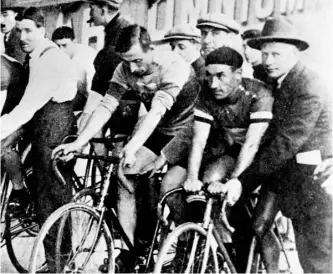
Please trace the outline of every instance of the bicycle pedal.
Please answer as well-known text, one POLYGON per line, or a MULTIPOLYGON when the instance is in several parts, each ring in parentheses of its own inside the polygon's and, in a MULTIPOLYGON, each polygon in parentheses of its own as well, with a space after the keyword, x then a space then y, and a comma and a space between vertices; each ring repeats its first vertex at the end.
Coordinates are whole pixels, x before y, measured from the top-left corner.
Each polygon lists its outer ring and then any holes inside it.
POLYGON ((105 258, 102 265, 98 267, 98 270, 102 273, 108 273, 108 268, 109 260, 106 258, 105 258))

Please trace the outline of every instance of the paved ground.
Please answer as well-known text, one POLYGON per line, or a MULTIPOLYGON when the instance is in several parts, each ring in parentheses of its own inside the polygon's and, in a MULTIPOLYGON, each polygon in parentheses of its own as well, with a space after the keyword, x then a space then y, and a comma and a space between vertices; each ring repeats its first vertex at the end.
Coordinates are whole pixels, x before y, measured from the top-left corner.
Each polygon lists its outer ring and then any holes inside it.
MULTIPOLYGON (((300 28, 302 34, 309 41, 311 46, 309 50, 303 54, 302 59, 309 65, 320 73, 330 87, 333 88, 331 77, 332 77, 332 69, 331 65, 333 60, 333 33, 330 28, 333 24, 333 18, 332 5, 319 13, 313 14, 305 14, 301 16, 298 15, 294 17, 296 25, 300 28)), ((17 272, 9 260, 5 247, 2 247, 0 251, 0 260, 1 264, 0 269, 0 273, 15 273, 17 272)), ((293 273, 301 273, 302 271, 299 264, 297 254, 293 245, 290 245, 288 251, 288 255, 292 264, 293 273)), ((28 258, 30 253, 32 242, 27 242, 27 238, 23 238, 16 243, 20 248, 22 255, 28 258)), ((285 262, 281 258, 281 269, 285 269, 285 262)))

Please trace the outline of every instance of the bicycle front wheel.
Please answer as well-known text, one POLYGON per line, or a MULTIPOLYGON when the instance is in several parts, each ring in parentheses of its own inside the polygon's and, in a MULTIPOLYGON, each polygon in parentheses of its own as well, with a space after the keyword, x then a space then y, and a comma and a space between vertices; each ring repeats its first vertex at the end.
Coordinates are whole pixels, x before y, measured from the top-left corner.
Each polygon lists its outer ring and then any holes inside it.
POLYGON ((52 273, 114 273, 114 264, 115 258, 114 249, 114 245, 110 230, 98 212, 93 208, 85 204, 70 203, 61 207, 53 213, 49 217, 42 227, 38 236, 34 244, 30 262, 30 273, 36 273, 38 261, 40 261, 41 257, 46 259, 48 271, 52 273))
POLYGON ((177 227, 168 237, 162 247, 158 256, 153 273, 219 273, 220 267, 217 252, 217 244, 212 236, 207 236, 207 232, 199 224, 191 223, 186 223, 177 227))

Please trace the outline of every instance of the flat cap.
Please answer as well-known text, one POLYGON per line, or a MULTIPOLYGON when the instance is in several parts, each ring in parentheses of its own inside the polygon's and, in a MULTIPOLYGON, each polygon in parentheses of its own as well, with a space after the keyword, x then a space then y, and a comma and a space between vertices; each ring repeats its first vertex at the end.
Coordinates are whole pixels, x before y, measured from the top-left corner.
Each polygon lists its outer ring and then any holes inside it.
POLYGON ((89 2, 91 4, 99 4, 104 3, 111 6, 115 8, 119 8, 122 2, 122 0, 85 0, 85 2, 89 2))
POLYGON ((182 25, 177 25, 175 26, 164 35, 164 39, 161 41, 168 42, 169 42, 173 40, 194 40, 199 42, 201 37, 201 34, 199 29, 198 29, 194 26, 190 24, 180 24, 182 25))
POLYGON ((198 19, 196 27, 200 29, 201 27, 205 27, 206 26, 224 30, 238 34, 240 31, 240 25, 231 17, 222 13, 209 13, 202 16, 202 17, 198 19))
POLYGON ((237 68, 241 68, 243 63, 243 58, 240 53, 239 53, 235 50, 229 47, 224 46, 216 49, 207 55, 205 63, 206 66, 211 65, 226 65, 231 66, 237 68))

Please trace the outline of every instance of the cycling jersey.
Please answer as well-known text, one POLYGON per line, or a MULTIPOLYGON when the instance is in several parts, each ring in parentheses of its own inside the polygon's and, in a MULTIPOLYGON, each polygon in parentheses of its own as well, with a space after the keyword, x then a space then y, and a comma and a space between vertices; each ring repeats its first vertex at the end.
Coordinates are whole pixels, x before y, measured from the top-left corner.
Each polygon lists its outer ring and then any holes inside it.
POLYGON ((198 82, 195 77, 195 74, 191 67, 177 55, 171 52, 163 52, 163 55, 155 51, 154 58, 155 69, 151 74, 143 76, 137 76, 131 73, 128 63, 122 62, 116 69, 111 82, 110 87, 102 103, 107 108, 113 112, 120 102, 118 101, 128 99, 141 101, 149 111, 152 101, 156 100, 160 101, 167 110, 157 127, 158 131, 166 135, 173 135, 186 125, 193 117, 193 111, 195 103, 200 87, 198 82))

